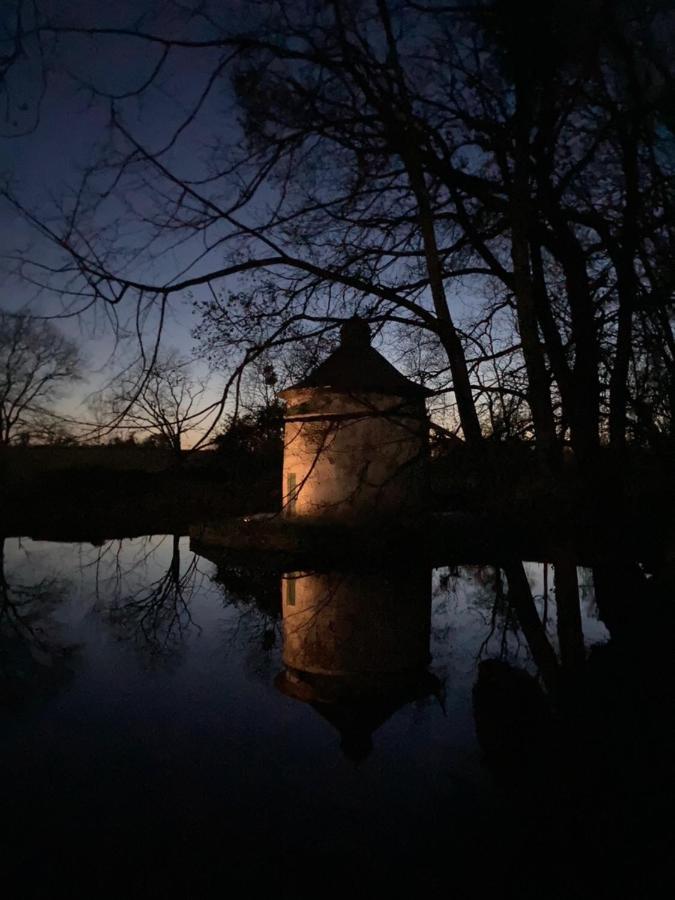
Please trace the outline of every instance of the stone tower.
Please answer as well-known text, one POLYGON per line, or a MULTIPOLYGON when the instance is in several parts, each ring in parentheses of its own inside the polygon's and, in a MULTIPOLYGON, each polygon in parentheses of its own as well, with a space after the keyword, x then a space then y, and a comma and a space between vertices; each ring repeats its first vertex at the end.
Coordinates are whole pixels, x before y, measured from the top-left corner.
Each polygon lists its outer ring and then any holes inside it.
POLYGON ((281 392, 286 405, 284 437, 283 496, 283 516, 293 520, 356 523, 380 517, 413 514, 423 504, 427 479, 428 420, 424 400, 431 392, 407 379, 371 346, 369 325, 363 320, 354 316, 342 325, 340 346, 302 382, 281 392))

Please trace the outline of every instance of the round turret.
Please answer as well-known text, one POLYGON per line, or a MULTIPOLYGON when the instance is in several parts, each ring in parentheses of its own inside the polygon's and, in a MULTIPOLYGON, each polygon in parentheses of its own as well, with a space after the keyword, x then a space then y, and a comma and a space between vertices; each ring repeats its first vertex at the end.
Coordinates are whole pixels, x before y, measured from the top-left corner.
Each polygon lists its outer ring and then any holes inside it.
POLYGON ((340 346, 301 382, 280 393, 286 404, 284 441, 283 494, 283 516, 293 519, 357 523, 372 518, 413 513, 423 507, 427 480, 428 421, 424 401, 430 392, 406 378, 371 346, 369 324, 358 317, 353 317, 342 324, 340 346))

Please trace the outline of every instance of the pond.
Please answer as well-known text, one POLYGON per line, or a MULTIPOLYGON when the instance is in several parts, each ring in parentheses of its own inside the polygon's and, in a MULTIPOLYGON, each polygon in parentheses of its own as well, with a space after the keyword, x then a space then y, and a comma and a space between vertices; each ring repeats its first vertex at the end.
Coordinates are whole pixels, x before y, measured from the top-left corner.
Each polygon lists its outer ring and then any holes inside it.
MULTIPOLYGON (((4 848, 24 887, 20 896, 47 896, 44 885, 66 885, 93 896, 117 886, 127 896, 199 896, 206 893, 262 887, 283 896, 405 887, 432 896, 459 891, 462 884, 516 896, 576 896, 589 881, 581 872, 591 858, 601 869, 632 842, 632 810, 606 847, 591 832, 616 814, 611 770, 597 769, 593 750, 583 758, 590 770, 577 779, 578 759, 561 752, 564 719, 547 706, 535 654, 513 615, 505 573, 493 565, 433 568, 411 562, 381 570, 356 565, 345 571, 291 570, 223 555, 207 559, 192 551, 188 538, 165 534, 86 545, 5 538, 2 569, 0 752, 4 765, 3 818, 10 826, 4 848), (583 798, 570 801, 570 778, 583 798)), ((526 561, 522 567, 543 633, 559 657, 555 568, 547 563, 526 561)), ((586 659, 604 651, 610 635, 598 616, 592 570, 575 566, 586 659)))

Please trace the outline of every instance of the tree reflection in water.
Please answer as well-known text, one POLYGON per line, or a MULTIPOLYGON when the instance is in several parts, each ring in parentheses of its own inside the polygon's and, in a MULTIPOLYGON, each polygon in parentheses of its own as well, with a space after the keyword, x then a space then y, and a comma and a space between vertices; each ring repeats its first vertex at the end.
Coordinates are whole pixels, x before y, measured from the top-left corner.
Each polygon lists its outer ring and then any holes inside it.
POLYGON ((643 568, 616 558, 593 569, 599 611, 610 631, 610 640, 585 650, 580 615, 580 592, 575 562, 568 549, 554 556, 554 575, 557 648, 546 633, 545 620, 539 615, 521 562, 505 563, 508 589, 505 603, 513 605, 536 665, 536 676, 499 658, 481 661, 472 694, 477 736, 487 761, 517 813, 513 818, 509 846, 527 847, 526 864, 510 871, 512 887, 546 883, 550 877, 549 848, 555 847, 558 863, 555 883, 549 885, 548 896, 567 897, 604 890, 615 884, 640 885, 641 897, 661 890, 672 834, 670 810, 673 754, 675 750, 670 689, 675 675, 670 642, 673 576, 673 564, 648 577, 643 568), (634 628, 625 625, 630 610, 634 628))
MULTIPOLYGON (((485 625, 473 690, 473 711, 477 738, 507 804, 499 813, 502 846, 496 853, 515 892, 546 884, 546 897, 574 897, 583 883, 598 891, 620 871, 647 882, 659 878, 658 853, 665 854, 668 831, 656 826, 655 811, 666 814, 668 774, 673 749, 672 730, 664 717, 672 667, 661 635, 652 635, 647 643, 609 614, 610 640, 595 646, 585 646, 581 610, 582 583, 570 548, 558 548, 544 567, 544 592, 538 597, 532 589, 532 568, 510 558, 497 565, 451 570, 437 579, 447 594, 451 578, 474 585, 473 601, 485 609, 485 625), (550 884, 551 846, 562 863, 554 884, 550 884), (592 848, 592 873, 581 872, 590 862, 579 848, 592 848), (613 857, 618 846, 623 856, 620 866, 613 857), (637 874, 647 859, 650 872, 637 874)), ((406 569, 285 572, 282 577, 283 668, 275 682, 286 695, 309 705, 339 732, 343 754, 358 761, 372 752, 374 732, 405 705, 440 693, 440 684, 428 669, 430 639, 435 648, 452 641, 452 633, 434 634, 431 627, 429 569, 408 564, 406 569)), ((635 567, 609 582, 606 568, 593 571, 600 611, 626 609, 638 602, 655 609, 663 578, 636 577, 635 567)), ((241 605, 252 611, 261 597, 263 633, 276 626, 278 602, 272 589, 272 576, 247 578, 242 568, 221 578, 230 588, 236 585, 241 605)))
MULTIPOLYGON (((179 660, 198 619, 205 629, 196 667, 184 666, 186 678, 138 678, 138 661, 110 641, 104 657, 95 643, 95 679, 81 666, 83 692, 72 691, 69 715, 57 707, 32 748, 52 734, 54 720, 62 726, 61 794, 52 808, 53 823, 65 821, 60 804, 74 795, 73 809, 103 795, 113 812, 97 805, 91 821, 107 820, 107 839, 138 819, 138 795, 158 777, 137 833, 158 835, 149 870, 155 879, 170 835, 162 827, 193 835, 189 872, 200 869, 205 841, 212 841, 211 865, 228 867, 221 848, 234 796, 239 803, 228 838, 263 866, 262 842, 273 837, 283 869, 297 840, 316 840, 317 865, 332 865, 335 842, 347 853, 380 853, 370 873, 378 875, 398 857, 388 840, 405 841, 417 892, 430 896, 450 890, 458 869, 480 871, 480 893, 519 897, 574 898, 583 884, 601 896, 603 881, 632 868, 637 884, 656 879, 658 854, 666 859, 673 739, 668 720, 672 664, 667 626, 673 586, 661 572, 648 577, 642 566, 607 560, 593 572, 599 610, 612 633, 606 644, 575 652, 590 620, 571 608, 560 623, 560 604, 579 604, 583 585, 571 558, 546 567, 543 588, 537 567, 516 560, 436 571, 413 563, 338 571, 302 562, 302 571, 221 557, 214 576, 223 597, 204 596, 206 574, 176 536, 80 548, 90 572, 81 595, 89 612, 93 584, 106 622, 152 661, 179 660), (337 811, 342 790, 364 823, 354 838, 337 811), (436 714, 440 675, 447 675, 447 718, 436 714), (129 731, 127 690, 135 691, 137 721, 129 731), (334 757, 337 745, 351 761, 373 756, 357 769, 334 757), (80 768, 88 773, 90 793, 77 794, 80 768), (129 750, 132 763, 118 781, 119 761, 129 750), (290 701, 263 689, 259 675, 269 688, 274 680, 290 701), (98 765, 113 773, 105 795, 98 765), (123 818, 115 819, 118 794, 125 798, 123 818), (223 648, 221 625, 237 645, 223 648), (449 846, 463 859, 446 864, 449 846), (272 811, 262 825, 256 812, 258 808, 272 811), (485 811, 480 808, 483 785, 488 785, 485 811), (278 836, 289 820, 288 843, 278 836), (480 766, 472 725, 483 752, 480 766), (329 831, 314 828, 314 814, 329 831), (315 713, 331 727, 318 728, 315 713), (246 667, 256 672, 255 691, 246 667), (595 874, 580 871, 592 861, 595 874), (81 756, 71 754, 81 738, 81 756)), ((3 696, 25 696, 26 681, 55 685, 62 654, 52 613, 67 584, 52 577, 27 586, 0 567, 0 644, 3 696)), ((41 803, 53 794, 51 745, 46 744, 44 777, 34 792, 41 803)), ((25 809, 25 847, 32 841, 34 818, 17 791, 13 810, 25 809)), ((24 760, 24 785, 36 776, 23 744, 16 744, 14 760, 24 760)), ((97 636, 96 621, 89 621, 79 634, 97 636)), ((176 873, 169 865, 164 871, 168 885, 176 873)))
POLYGON ((257 649, 262 654, 252 668, 265 672, 268 667, 268 654, 277 647, 280 632, 281 602, 279 587, 279 568, 273 565, 265 565, 258 559, 249 560, 245 558, 231 559, 218 558, 213 582, 223 591, 222 601, 227 607, 236 609, 238 613, 231 628, 229 639, 234 642, 245 629, 248 633, 253 650, 257 649))
POLYGON ((76 648, 61 641, 58 624, 54 621, 53 613, 66 596, 68 584, 65 580, 56 578, 43 578, 34 585, 20 581, 7 571, 5 560, 5 539, 0 537, 0 703, 2 707, 16 708, 34 697, 54 692, 69 678, 68 662, 76 648))
POLYGON ((110 541, 101 547, 95 559, 97 595, 103 598, 103 609, 120 639, 132 641, 150 664, 175 663, 180 657, 189 632, 201 629, 193 618, 190 605, 194 593, 201 583, 203 576, 198 566, 199 558, 194 552, 185 566, 181 557, 180 535, 169 535, 158 538, 149 537, 144 539, 142 549, 129 563, 127 554, 122 564, 122 541, 110 541), (159 565, 159 574, 148 582, 148 569, 159 565), (167 540, 171 543, 168 559, 164 560, 167 540), (104 561, 111 563, 112 571, 104 572, 104 561))

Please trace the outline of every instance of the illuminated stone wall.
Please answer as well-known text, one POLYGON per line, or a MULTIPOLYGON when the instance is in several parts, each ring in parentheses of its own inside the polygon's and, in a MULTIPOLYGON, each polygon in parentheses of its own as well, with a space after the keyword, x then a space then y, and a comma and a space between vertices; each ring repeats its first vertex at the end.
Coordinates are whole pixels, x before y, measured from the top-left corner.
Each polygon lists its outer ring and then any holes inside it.
POLYGON ((354 395, 322 388, 299 388, 286 392, 287 409, 284 442, 283 490, 283 515, 290 518, 346 522, 417 509, 423 500, 426 486, 428 422, 423 401, 370 392, 354 395))

